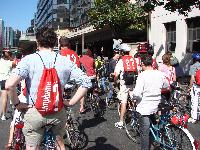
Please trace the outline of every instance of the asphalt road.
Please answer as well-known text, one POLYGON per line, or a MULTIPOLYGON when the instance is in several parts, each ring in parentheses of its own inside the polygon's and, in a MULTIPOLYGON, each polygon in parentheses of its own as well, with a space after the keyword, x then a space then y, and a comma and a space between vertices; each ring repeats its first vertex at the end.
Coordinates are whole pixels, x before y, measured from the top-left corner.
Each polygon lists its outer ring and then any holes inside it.
MULTIPOLYGON (((107 109, 103 118, 99 119, 94 118, 92 112, 88 111, 86 114, 82 114, 80 115, 77 110, 78 110, 79 104, 78 104, 73 108, 75 111, 76 115, 78 118, 86 135, 87 139, 86 148, 85 146, 84 150, 139 150, 139 147, 128 138, 126 134, 125 130, 116 128, 114 127, 114 123, 118 121, 118 115, 116 110, 111 110, 107 109)), ((6 121, 0 121, 0 150, 4 150, 4 146, 6 143, 8 138, 9 126, 11 120, 9 119, 6 121)), ((196 124, 189 124, 189 129, 194 137, 200 139, 200 124, 198 123, 196 124)))

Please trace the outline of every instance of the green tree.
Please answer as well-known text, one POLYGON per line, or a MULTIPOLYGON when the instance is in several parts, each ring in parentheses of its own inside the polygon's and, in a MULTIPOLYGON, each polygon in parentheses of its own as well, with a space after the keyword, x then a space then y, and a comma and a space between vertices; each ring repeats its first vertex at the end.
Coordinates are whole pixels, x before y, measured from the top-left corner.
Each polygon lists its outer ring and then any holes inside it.
POLYGON ((180 14, 187 16, 188 12, 189 12, 195 7, 199 8, 200 10, 200 0, 137 0, 137 2, 143 3, 143 9, 147 12, 153 11, 156 6, 161 6, 161 5, 167 10, 173 12, 177 11, 180 14))
POLYGON ((115 37, 120 37, 123 33, 125 31, 132 29, 137 30, 141 30, 145 29, 146 21, 147 17, 144 17, 147 15, 138 3, 132 4, 130 3, 126 0, 97 0, 94 2, 95 6, 89 10, 88 14, 90 19, 89 22, 97 28, 101 28, 108 27, 113 31, 115 37))

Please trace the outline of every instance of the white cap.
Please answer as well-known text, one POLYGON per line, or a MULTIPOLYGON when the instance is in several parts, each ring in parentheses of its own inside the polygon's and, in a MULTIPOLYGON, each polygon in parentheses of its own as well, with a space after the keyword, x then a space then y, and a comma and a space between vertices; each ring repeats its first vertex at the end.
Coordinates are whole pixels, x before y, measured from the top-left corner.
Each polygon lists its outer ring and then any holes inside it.
POLYGON ((131 47, 127 44, 123 43, 122 45, 121 43, 121 47, 122 51, 127 52, 131 51, 131 47))

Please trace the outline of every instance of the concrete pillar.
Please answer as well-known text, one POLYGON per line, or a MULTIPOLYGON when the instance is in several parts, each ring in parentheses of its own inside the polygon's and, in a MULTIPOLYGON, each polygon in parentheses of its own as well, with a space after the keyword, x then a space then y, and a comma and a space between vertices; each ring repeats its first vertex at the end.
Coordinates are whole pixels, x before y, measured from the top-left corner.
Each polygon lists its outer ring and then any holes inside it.
POLYGON ((185 20, 183 19, 179 19, 181 20, 177 20, 176 23, 176 45, 175 54, 177 58, 177 59, 182 60, 186 53, 187 41, 187 25, 185 20))

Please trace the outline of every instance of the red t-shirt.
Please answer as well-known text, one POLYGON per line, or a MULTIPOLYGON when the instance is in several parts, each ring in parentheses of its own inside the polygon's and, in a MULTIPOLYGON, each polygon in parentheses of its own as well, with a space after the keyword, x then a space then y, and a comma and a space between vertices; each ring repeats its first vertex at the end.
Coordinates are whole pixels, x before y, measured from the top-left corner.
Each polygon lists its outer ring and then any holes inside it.
POLYGON ((80 63, 79 58, 76 52, 70 49, 62 49, 62 47, 60 53, 62 56, 66 56, 67 57, 73 62, 80 68, 80 63))
POLYGON ((89 55, 84 55, 79 59, 84 68, 85 68, 87 76, 94 76, 95 74, 94 63, 94 59, 93 58, 88 56, 89 55))

